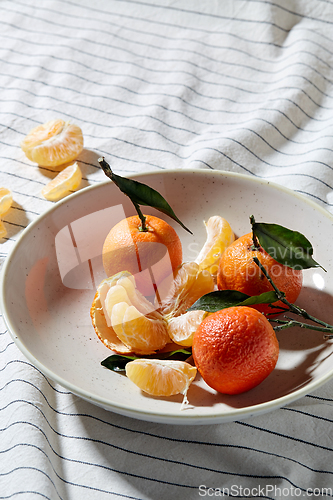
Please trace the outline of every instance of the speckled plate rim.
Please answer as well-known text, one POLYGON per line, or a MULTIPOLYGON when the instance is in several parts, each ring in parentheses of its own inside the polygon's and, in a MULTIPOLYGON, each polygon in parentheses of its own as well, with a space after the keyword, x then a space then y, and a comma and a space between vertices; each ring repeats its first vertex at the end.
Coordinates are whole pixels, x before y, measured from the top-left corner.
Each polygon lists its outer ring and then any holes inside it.
MULTIPOLYGON (((39 370, 47 377, 86 401, 110 411, 129 417, 156 423, 190 425, 207 425, 246 419, 252 416, 267 413, 287 405, 316 390, 333 378, 333 369, 317 380, 309 382, 305 386, 277 399, 247 407, 232 409, 226 413, 219 413, 201 416, 187 414, 186 410, 180 411, 178 415, 154 411, 144 412, 126 403, 118 404, 112 404, 108 399, 96 396, 88 391, 83 390, 56 374, 36 358, 25 345, 15 332, 15 328, 9 316, 5 301, 6 277, 12 256, 17 252, 28 231, 30 231, 51 213, 57 210, 60 205, 68 203, 70 199, 79 197, 91 190, 98 190, 110 181, 105 181, 93 186, 89 186, 62 199, 47 210, 34 221, 29 224, 19 237, 10 251, 0 272, 0 309, 3 315, 4 321, 13 340, 24 356, 39 370)), ((325 209, 307 197, 277 183, 243 174, 220 170, 190 169, 179 170, 169 169, 162 172, 143 172, 129 177, 138 180, 147 176, 179 175, 186 173, 214 176, 223 176, 229 178, 241 179, 253 184, 265 186, 269 189, 280 191, 307 204, 315 210, 320 212, 324 217, 330 219, 333 225, 333 216, 325 209)))

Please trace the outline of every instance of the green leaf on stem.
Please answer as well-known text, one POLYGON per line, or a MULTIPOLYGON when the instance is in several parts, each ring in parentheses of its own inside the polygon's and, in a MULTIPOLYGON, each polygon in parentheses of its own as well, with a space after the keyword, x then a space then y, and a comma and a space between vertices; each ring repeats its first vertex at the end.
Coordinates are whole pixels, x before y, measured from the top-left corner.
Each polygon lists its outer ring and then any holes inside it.
MULTIPOLYGON (((115 354, 109 356, 101 362, 101 365, 111 370, 116 372, 120 372, 125 371, 126 364, 131 361, 139 358, 138 356, 120 355, 115 354)), ((176 349, 178 350, 157 353, 153 355, 145 356, 146 358, 151 359, 163 359, 170 358, 180 360, 186 360, 192 354, 191 350, 187 349, 176 349)), ((142 356, 139 357, 142 359, 142 356)))
POLYGON ((194 303, 188 310, 201 310, 212 313, 227 308, 237 306, 247 306, 259 304, 271 304, 278 301, 279 297, 275 291, 270 291, 254 296, 250 296, 244 293, 234 290, 220 290, 211 292, 203 296, 194 303))
POLYGON ((116 355, 111 355, 109 356, 101 362, 101 365, 113 371, 117 372, 124 371, 127 363, 132 360, 137 359, 137 357, 133 356, 116 355))
POLYGON ((254 217, 250 216, 254 238, 258 239, 261 247, 272 257, 279 263, 294 269, 305 269, 322 266, 313 259, 313 247, 307 238, 299 232, 288 229, 280 225, 276 224, 259 223, 255 222, 254 217))
POLYGON ((130 198, 134 205, 138 206, 143 205, 152 207, 169 216, 183 227, 187 231, 192 234, 192 233, 180 220, 176 215, 171 207, 161 194, 159 192, 143 183, 117 175, 113 172, 109 164, 105 160, 104 158, 99 158, 99 163, 105 174, 108 177, 113 181, 122 192, 130 198))

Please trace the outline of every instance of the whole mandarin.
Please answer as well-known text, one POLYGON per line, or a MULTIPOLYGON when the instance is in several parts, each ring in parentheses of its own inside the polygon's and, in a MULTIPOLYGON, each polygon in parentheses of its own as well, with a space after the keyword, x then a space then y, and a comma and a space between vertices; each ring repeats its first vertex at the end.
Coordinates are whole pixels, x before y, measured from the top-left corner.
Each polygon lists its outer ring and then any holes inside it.
MULTIPOLYGON (((253 244, 252 233, 249 233, 237 239, 227 248, 220 259, 217 277, 217 285, 220 290, 236 290, 251 296, 257 295, 274 289, 252 258, 257 257, 268 273, 279 290, 286 294, 286 298, 290 303, 294 303, 297 299, 301 291, 303 279, 303 275, 301 270, 295 270, 279 263, 268 254, 263 248, 253 249, 253 244)), ((273 315, 274 311, 268 304, 261 304, 252 307, 266 314, 273 315)), ((283 303, 277 301, 274 306, 284 307, 283 303)), ((275 312, 275 316, 282 312, 280 311, 275 312)))
POLYGON ((221 310, 206 317, 199 326, 194 336, 192 349, 193 357, 196 367, 206 383, 218 392, 226 394, 240 394, 253 388, 262 382, 273 370, 277 362, 279 351, 279 344, 272 326, 264 315, 255 309, 244 306, 238 306, 221 310))
POLYGON ((141 231, 141 220, 137 215, 124 219, 114 226, 106 237, 102 250, 103 266, 107 276, 112 276, 121 271, 127 271, 134 275, 137 288, 145 295, 153 295, 156 287, 167 277, 173 274, 182 263, 182 244, 175 230, 166 221, 151 215, 146 215, 146 222, 147 231, 141 231))

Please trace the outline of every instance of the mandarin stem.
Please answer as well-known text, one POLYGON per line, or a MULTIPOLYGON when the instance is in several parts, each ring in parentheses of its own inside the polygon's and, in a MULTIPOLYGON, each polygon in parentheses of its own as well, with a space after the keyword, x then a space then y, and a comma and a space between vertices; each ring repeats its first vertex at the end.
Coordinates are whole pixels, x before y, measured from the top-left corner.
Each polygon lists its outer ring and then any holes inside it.
MULTIPOLYGON (((333 334, 333 326, 329 328, 328 327, 324 327, 313 325, 309 325, 309 324, 297 321, 290 318, 288 321, 276 319, 272 320, 280 325, 281 326, 275 326, 272 328, 276 331, 282 330, 282 329, 294 326, 298 326, 302 328, 309 329, 322 332, 328 332, 333 334)), ((325 335, 325 338, 333 338, 333 335, 325 335)))
MULTIPOLYGON (((258 266, 273 287, 280 301, 288 306, 288 311, 291 312, 320 325, 320 327, 306 323, 299 322, 295 320, 291 320, 283 323, 285 325, 282 327, 276 327, 277 331, 279 329, 285 328, 296 325, 301 327, 319 331, 333 333, 333 326, 313 316, 308 313, 303 309, 291 303, 285 298, 285 294, 277 288, 272 279, 265 268, 261 263, 258 258, 254 257, 254 261, 258 266)), ((281 320, 271 320, 275 322, 281 323, 281 320)), ((325 336, 325 338, 333 338, 333 336, 325 336)))
MULTIPOLYGON (((109 164, 105 161, 104 157, 100 157, 98 161, 106 176, 109 177, 117 186, 117 183, 115 179, 115 177, 109 164)), ((144 232, 148 231, 146 224, 146 218, 142 213, 140 208, 138 204, 129 196, 134 206, 141 221, 141 226, 139 230, 144 232)))
POLYGON ((255 225, 255 219, 253 215, 251 215, 250 218, 250 222, 252 226, 252 236, 253 246, 253 250, 256 250, 260 248, 260 244, 257 237, 254 233, 253 228, 254 223, 255 225))
POLYGON ((146 217, 143 215, 141 210, 138 204, 133 201, 133 203, 137 211, 137 212, 142 224, 139 230, 143 232, 147 232, 148 230, 147 226, 146 225, 146 217))

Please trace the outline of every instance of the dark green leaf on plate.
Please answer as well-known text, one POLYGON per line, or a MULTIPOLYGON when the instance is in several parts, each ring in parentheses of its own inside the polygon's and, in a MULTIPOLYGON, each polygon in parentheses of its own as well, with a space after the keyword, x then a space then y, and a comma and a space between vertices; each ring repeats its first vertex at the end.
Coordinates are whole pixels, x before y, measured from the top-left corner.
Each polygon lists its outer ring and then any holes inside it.
POLYGON ((256 223, 251 216, 252 229, 255 237, 258 239, 261 246, 266 252, 278 262, 291 268, 301 270, 316 267, 322 267, 313 258, 313 247, 307 238, 299 232, 288 229, 283 226, 276 224, 256 223))
MULTIPOLYGON (((136 356, 131 356, 114 354, 109 356, 101 362, 101 365, 113 371, 119 372, 124 371, 127 363, 140 357, 136 356)), ((148 359, 168 359, 170 358, 180 360, 185 360, 192 355, 192 351, 189 349, 178 349, 176 350, 157 353, 153 355, 147 356, 141 356, 140 358, 144 357, 148 359)))
POLYGON ((275 291, 271 291, 255 296, 250 296, 241 292, 233 290, 220 290, 218 291, 211 292, 203 296, 192 305, 188 310, 201 310, 212 313, 227 308, 237 306, 247 306, 266 303, 267 304, 273 303, 279 300, 279 299, 275 291))

